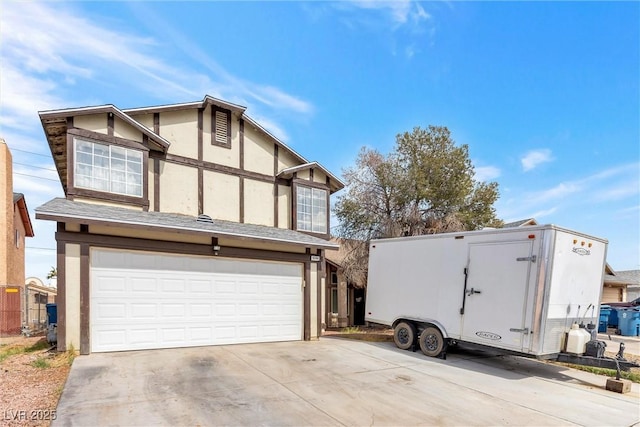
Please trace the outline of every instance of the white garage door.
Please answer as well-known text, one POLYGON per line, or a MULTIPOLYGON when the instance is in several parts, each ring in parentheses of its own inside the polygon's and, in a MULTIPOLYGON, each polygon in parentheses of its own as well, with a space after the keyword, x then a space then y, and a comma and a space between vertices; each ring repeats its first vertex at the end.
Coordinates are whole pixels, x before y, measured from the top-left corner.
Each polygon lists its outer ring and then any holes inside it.
POLYGON ((91 351, 96 352, 277 341, 301 340, 302 336, 302 264, 250 261, 141 252, 91 249, 91 351))

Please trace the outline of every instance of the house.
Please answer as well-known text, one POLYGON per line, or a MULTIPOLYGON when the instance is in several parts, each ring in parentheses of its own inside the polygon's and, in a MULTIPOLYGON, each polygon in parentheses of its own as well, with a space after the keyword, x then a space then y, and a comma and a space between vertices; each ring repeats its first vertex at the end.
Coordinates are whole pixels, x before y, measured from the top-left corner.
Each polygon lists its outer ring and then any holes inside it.
POLYGON ((640 270, 615 271, 607 262, 605 269, 605 273, 602 297, 601 298, 601 302, 605 303, 610 302, 616 302, 631 301, 639 296, 638 291, 640 287, 640 270))
POLYGON ((0 138, 0 228, 3 232, 0 236, 0 335, 19 334, 22 326, 22 304, 24 291, 25 273, 25 237, 34 237, 34 233, 24 195, 20 193, 13 193, 13 166, 11 153, 4 140, 0 138))
POLYGON ((345 186, 338 178, 317 162, 309 162, 250 118, 243 107, 206 95, 202 101, 122 110, 112 105, 39 112, 40 118, 66 197, 53 199, 36 209, 36 218, 57 222, 58 350, 77 348, 82 353, 275 341, 316 339, 322 334, 325 297, 325 251, 338 249, 338 244, 329 241, 329 196, 345 186))
POLYGON ((47 325, 47 304, 55 303, 57 292, 57 288, 50 286, 46 286, 38 277, 28 277, 25 281, 24 314, 24 324, 29 330, 34 331, 45 329, 47 325))

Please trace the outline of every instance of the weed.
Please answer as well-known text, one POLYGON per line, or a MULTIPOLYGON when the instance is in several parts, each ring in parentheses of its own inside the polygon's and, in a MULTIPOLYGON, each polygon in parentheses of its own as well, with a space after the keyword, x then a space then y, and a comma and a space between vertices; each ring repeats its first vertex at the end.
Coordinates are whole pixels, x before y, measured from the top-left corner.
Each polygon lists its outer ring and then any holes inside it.
POLYGON ((359 327, 357 326, 351 326, 353 327, 349 327, 343 328, 341 332, 347 334, 356 334, 361 332, 359 327))
POLYGON ((48 360, 44 357, 39 357, 31 363, 31 367, 32 366, 36 368, 43 369, 49 368, 51 366, 48 360))
POLYGON ((0 351, 0 362, 2 362, 6 359, 11 356, 25 353, 26 349, 22 346, 14 346, 6 348, 5 348, 0 351))
MULTIPOLYGON (((572 368, 588 372, 595 374, 600 375, 611 377, 616 377, 616 370, 603 368, 594 367, 568 364, 572 368)), ((622 379, 626 379, 636 383, 640 383, 640 373, 631 371, 622 371, 620 376, 622 379)))
POLYGON ((31 346, 26 348, 24 352, 33 352, 49 348, 50 344, 43 338, 31 346))

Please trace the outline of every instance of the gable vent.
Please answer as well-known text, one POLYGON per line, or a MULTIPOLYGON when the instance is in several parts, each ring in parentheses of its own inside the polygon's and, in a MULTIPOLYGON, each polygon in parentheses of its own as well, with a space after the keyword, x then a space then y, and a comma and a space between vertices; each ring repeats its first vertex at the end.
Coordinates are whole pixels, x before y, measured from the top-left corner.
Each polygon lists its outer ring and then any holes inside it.
POLYGON ((198 222, 207 223, 213 223, 213 221, 211 217, 205 214, 201 214, 197 217, 196 221, 198 222))
POLYGON ((222 144, 227 144, 228 142, 229 131, 228 126, 228 113, 221 111, 215 111, 215 142, 222 144))

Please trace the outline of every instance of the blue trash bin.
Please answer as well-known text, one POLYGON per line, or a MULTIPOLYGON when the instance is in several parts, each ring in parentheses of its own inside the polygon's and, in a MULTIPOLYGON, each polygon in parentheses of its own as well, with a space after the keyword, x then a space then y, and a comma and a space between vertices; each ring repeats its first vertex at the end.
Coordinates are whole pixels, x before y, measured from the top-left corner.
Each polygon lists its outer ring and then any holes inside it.
POLYGON ((57 304, 55 303, 47 303, 46 306, 47 317, 47 321, 49 325, 53 324, 57 324, 57 304))
POLYGON ((618 319, 620 335, 627 336, 640 336, 640 309, 624 309, 618 311, 618 319))
POLYGON ((614 307, 611 307, 608 319, 608 327, 617 328, 618 328, 618 309, 614 307))
POLYGON ((600 333, 606 333, 607 331, 608 324, 609 318, 611 311, 611 307, 607 305, 602 305, 600 308, 598 331, 600 333))

